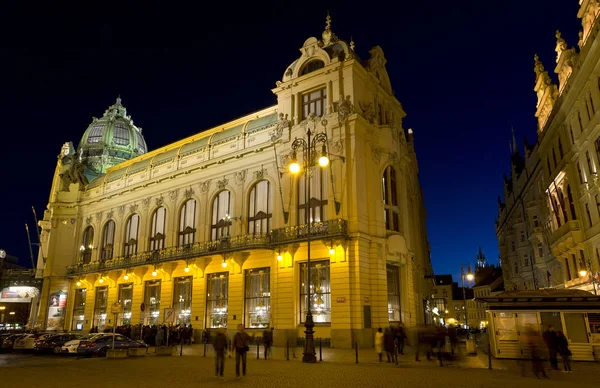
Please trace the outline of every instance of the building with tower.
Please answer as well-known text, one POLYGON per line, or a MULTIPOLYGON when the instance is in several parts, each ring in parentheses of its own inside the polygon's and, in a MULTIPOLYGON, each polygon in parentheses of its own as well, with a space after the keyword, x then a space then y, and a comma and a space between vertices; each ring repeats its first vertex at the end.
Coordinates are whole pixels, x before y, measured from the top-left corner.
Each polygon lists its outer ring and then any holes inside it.
POLYGON ((577 47, 570 47, 557 30, 556 37, 556 63, 554 70, 558 83, 554 82, 538 56, 534 57, 535 91, 537 98, 535 114, 538 121, 536 144, 529 144, 526 138, 523 153, 518 152, 514 135, 511 147, 511 175, 504 178, 504 201, 499 198, 496 228, 505 285, 505 289, 573 288, 596 292, 599 277, 600 241, 600 181, 598 177, 600 150, 600 46, 599 25, 600 3, 595 0, 580 0, 579 18, 582 24, 577 47))
POLYGON ((332 33, 329 17, 320 39, 311 37, 302 44, 301 55, 286 68, 273 90, 277 104, 209 129, 190 128, 193 134, 172 144, 148 151, 141 128, 134 125, 120 98, 88 126, 77 147, 67 142, 58 158, 47 208, 43 216, 39 265, 44 271, 44 284, 36 326, 49 330, 89 331, 93 327, 168 323, 191 324, 197 330, 225 327, 233 332, 240 323, 252 332, 273 328, 276 346, 303 336, 309 306, 315 325, 315 337, 330 338, 334 347, 350 347, 354 340, 362 346, 371 346, 375 328, 401 322, 408 326, 423 323, 429 313, 427 299, 431 292, 427 278, 432 273, 425 224, 426 213, 420 186, 412 131, 403 129, 404 109, 393 93, 382 48, 374 47, 365 61, 359 57, 353 42, 344 42, 332 33), (115 323, 110 306, 119 301, 121 312, 115 323), (296 139, 303 139, 315 148, 298 149, 296 139), (301 167, 296 173, 289 172, 292 165, 301 167))

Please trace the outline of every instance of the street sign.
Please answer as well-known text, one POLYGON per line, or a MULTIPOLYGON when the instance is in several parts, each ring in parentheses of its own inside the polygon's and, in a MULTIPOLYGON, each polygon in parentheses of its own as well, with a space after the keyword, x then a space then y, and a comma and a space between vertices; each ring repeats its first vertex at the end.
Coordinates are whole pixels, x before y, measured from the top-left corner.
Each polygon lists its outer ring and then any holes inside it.
POLYGON ((113 314, 118 314, 122 313, 122 307, 121 303, 117 302, 115 302, 112 304, 111 311, 113 314))
POLYGON ((175 310, 172 308, 165 308, 164 311, 164 322, 167 323, 175 323, 175 310))

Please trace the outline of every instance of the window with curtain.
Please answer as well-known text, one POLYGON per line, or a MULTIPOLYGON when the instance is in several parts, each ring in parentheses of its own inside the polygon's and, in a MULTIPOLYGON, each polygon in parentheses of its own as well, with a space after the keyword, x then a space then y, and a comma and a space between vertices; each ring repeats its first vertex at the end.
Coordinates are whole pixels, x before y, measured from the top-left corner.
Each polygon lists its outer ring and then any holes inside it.
POLYGON ((106 322, 107 312, 108 290, 108 286, 103 286, 101 287, 96 287, 95 301, 94 308, 93 324, 92 325, 97 327, 100 333, 105 328, 106 322))
POLYGON ((152 280, 150 281, 146 281, 145 284, 144 301, 146 310, 145 312, 146 322, 145 324, 149 325, 160 324, 160 313, 161 291, 161 280, 152 280))
POLYGON ((230 235, 230 228, 232 223, 230 217, 231 193, 227 190, 219 192, 213 201, 212 212, 211 237, 212 240, 216 240, 230 235))
POLYGON ((101 254, 101 261, 112 259, 113 255, 114 244, 115 228, 115 223, 113 220, 109 220, 105 225, 103 231, 102 237, 101 254))
POLYGON ((85 320, 84 314, 85 312, 86 296, 87 290, 84 288, 80 289, 76 289, 75 292, 73 312, 71 331, 82 331, 85 320))
POLYGON ((179 246, 185 246, 194 243, 196 228, 196 200, 192 199, 188 199, 183 205, 180 211, 180 215, 179 230, 178 234, 179 236, 179 246))
MULTIPOLYGON (((330 278, 330 265, 329 261, 311 261, 309 288, 310 286, 310 304, 314 322, 317 323, 331 323, 331 301, 330 278)), ((300 315, 301 323, 304 323, 306 315, 308 294, 306 286, 308 279, 307 263, 300 263, 300 315)))
POLYGON ((122 307, 122 312, 119 316, 120 325, 126 325, 131 324, 132 307, 133 293, 133 283, 127 283, 125 284, 119 284, 119 292, 118 296, 119 298, 119 302, 122 307))
MULTIPOLYGON (((391 322, 401 322, 400 293, 400 285, 399 274, 400 268, 397 266, 388 264, 386 267, 387 277, 388 305, 388 320, 391 322)), ((441 312, 445 311, 445 305, 441 312)))
POLYGON ((174 283, 173 304, 177 320, 177 324, 191 324, 192 292, 192 288, 193 276, 187 276, 185 277, 178 277, 174 279, 174 283))
POLYGON ((126 257, 137 254, 138 240, 139 226, 140 218, 138 214, 132 214, 129 218, 126 224, 125 236, 124 247, 124 254, 126 257))
POLYGON ((81 256, 81 260, 83 264, 89 264, 91 261, 92 252, 93 248, 94 230, 92 226, 87 226, 83 233, 82 244, 80 248, 81 256))
POLYGON ((155 210, 152 217, 152 221, 150 237, 150 250, 153 251, 163 249, 165 248, 165 239, 166 217, 166 208, 160 207, 155 210))
POLYGON ((327 97, 326 88, 322 88, 317 90, 303 94, 302 97, 302 119, 304 120, 308 118, 311 113, 313 113, 317 116, 321 116, 326 114, 326 103, 327 97))
POLYGON ((309 199, 307 202, 306 183, 304 177, 300 175, 298 182, 298 225, 327 221, 328 187, 326 168, 314 167, 310 173, 311 186, 310 189, 309 199))
POLYGON ((384 219, 386 226, 386 230, 395 231, 400 232, 399 215, 398 192, 396 172, 394 166, 388 166, 385 170, 382 180, 382 188, 384 208, 384 219))
POLYGON ((245 271, 245 326, 248 328, 268 328, 270 321, 270 268, 249 269, 245 271))
POLYGON ((206 327, 211 328, 227 328, 228 308, 228 279, 229 275, 228 271, 223 273, 215 273, 207 275, 207 293, 206 297, 207 303, 207 308, 206 327))
POLYGON ((255 184, 250 193, 249 201, 248 226, 248 233, 252 235, 259 235, 269 233, 271 228, 271 224, 273 201, 271 194, 270 182, 266 180, 263 180, 255 184))

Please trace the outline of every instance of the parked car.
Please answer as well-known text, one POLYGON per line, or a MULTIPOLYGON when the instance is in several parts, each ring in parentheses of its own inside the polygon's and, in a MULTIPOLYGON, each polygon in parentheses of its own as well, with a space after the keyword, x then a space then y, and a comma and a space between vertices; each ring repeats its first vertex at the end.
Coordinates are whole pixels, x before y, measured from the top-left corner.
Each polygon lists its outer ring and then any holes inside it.
POLYGON ((77 354, 81 356, 88 356, 97 355, 101 357, 106 356, 107 351, 112 348, 113 342, 113 335, 114 337, 114 348, 117 349, 142 348, 147 348, 146 344, 142 342, 129 339, 129 338, 119 334, 106 334, 101 337, 91 340, 81 341, 77 350, 77 354))
POLYGON ((22 336, 16 341, 13 346, 13 350, 20 350, 22 351, 33 350, 37 341, 42 340, 54 334, 51 333, 30 333, 22 336))
POLYGON ((56 334, 54 335, 48 336, 35 342, 34 346, 34 350, 39 353, 47 353, 52 352, 57 354, 61 353, 61 348, 66 342, 80 338, 80 335, 76 334, 56 334))
POLYGON ((92 333, 85 335, 76 339, 71 340, 63 344, 61 348, 62 353, 77 354, 77 350, 79 346, 81 341, 93 341, 97 338, 99 338, 105 335, 104 333, 92 333))
POLYGON ((19 340, 22 336, 25 336, 25 334, 21 333, 17 334, 13 334, 4 339, 4 340, 0 348, 1 352, 10 352, 13 350, 15 342, 19 340))

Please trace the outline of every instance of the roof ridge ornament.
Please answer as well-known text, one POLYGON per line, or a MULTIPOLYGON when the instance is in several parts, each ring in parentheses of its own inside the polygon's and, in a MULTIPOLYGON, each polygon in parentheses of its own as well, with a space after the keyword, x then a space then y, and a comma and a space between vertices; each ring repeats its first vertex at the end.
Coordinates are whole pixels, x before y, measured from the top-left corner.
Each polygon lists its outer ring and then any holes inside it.
POLYGON ((326 18, 326 22, 325 29, 322 34, 322 42, 323 46, 328 46, 330 43, 335 42, 339 39, 337 37, 331 30, 331 17, 328 11, 326 18))

